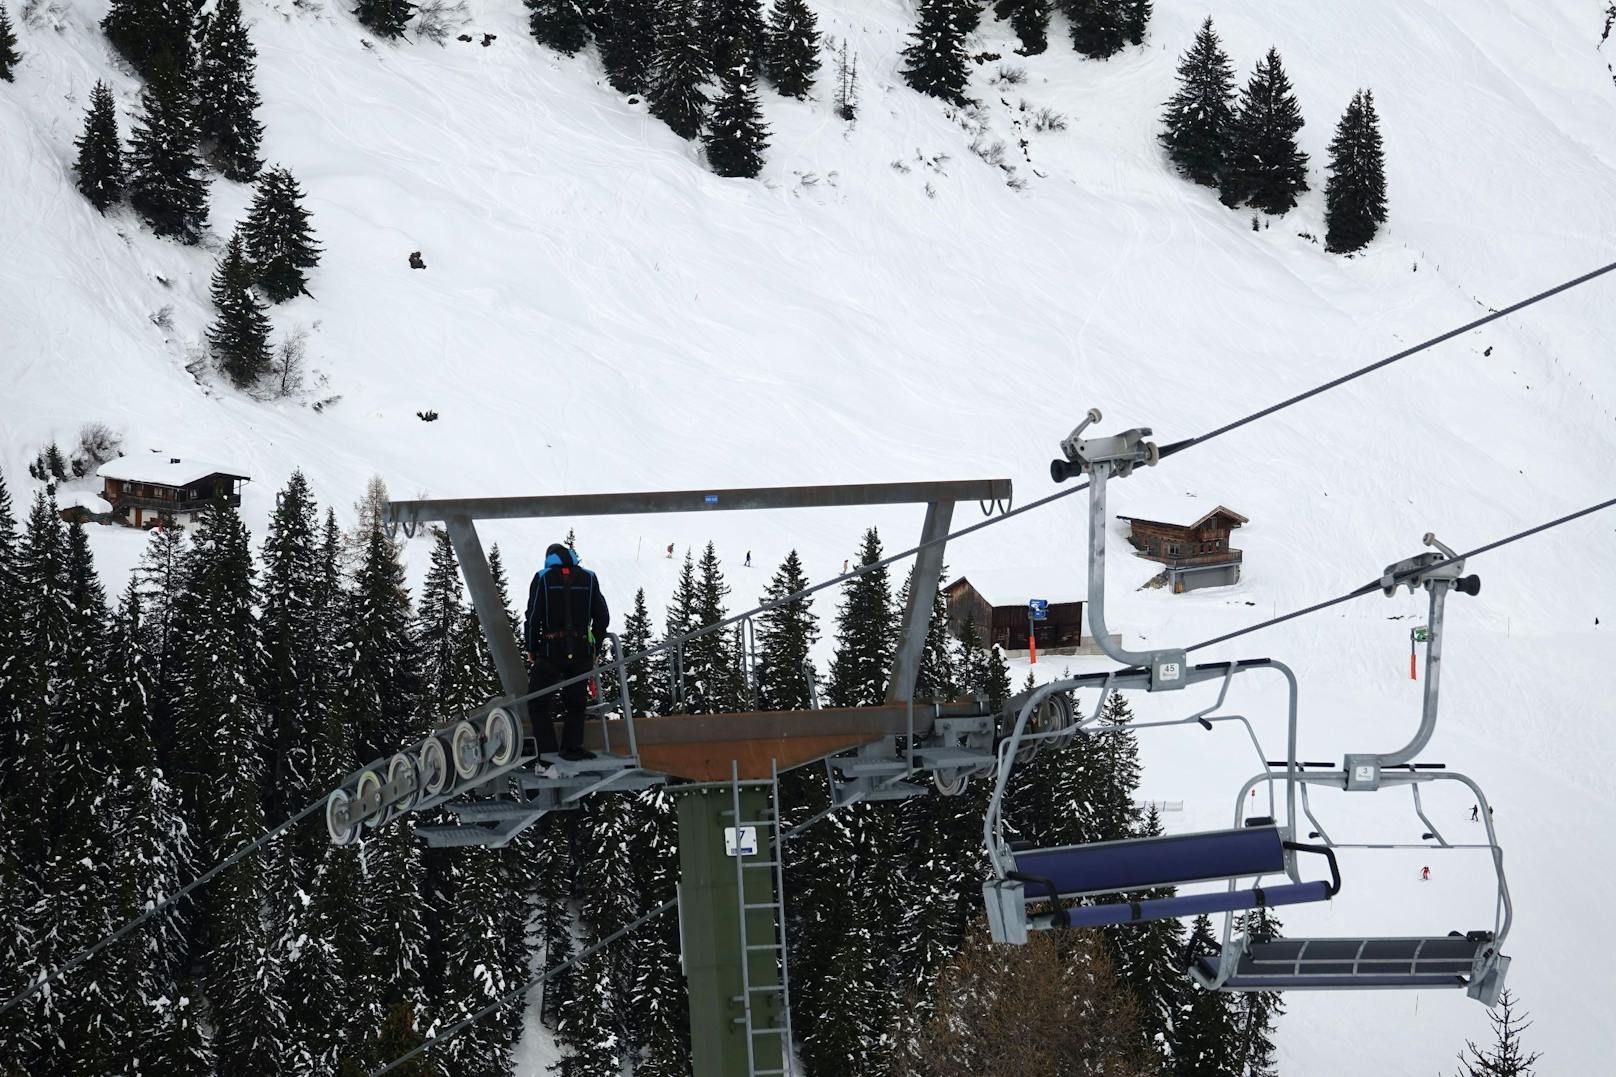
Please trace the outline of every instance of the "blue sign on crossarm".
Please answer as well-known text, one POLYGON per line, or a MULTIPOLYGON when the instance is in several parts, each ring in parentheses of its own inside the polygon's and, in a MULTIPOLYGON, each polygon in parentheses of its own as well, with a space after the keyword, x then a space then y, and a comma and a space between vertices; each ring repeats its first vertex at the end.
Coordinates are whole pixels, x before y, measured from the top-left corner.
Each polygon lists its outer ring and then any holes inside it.
POLYGON ((1030 618, 1034 621, 1045 621, 1048 617, 1048 601, 1044 599, 1030 599, 1028 605, 1030 618))
POLYGON ((704 496, 704 503, 708 505, 716 505, 719 501, 719 496, 715 494, 708 494, 704 496))

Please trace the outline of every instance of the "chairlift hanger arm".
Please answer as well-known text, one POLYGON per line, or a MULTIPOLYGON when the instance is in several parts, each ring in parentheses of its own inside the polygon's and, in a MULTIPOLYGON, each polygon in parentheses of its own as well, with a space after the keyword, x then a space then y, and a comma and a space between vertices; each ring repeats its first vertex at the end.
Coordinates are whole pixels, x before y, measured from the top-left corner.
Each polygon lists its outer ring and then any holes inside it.
POLYGON ((1013 488, 1009 478, 872 484, 827 484, 807 486, 634 492, 401 501, 390 502, 386 509, 389 522, 433 522, 460 516, 475 520, 513 519, 777 509, 845 507, 972 501, 1009 501, 1013 488))

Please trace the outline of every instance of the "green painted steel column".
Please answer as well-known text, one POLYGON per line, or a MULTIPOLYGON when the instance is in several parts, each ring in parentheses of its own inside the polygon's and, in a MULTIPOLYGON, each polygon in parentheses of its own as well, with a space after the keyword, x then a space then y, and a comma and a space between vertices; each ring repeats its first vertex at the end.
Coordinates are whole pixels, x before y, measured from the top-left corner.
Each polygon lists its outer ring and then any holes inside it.
MULTIPOLYGON (((743 988, 741 962, 746 960, 752 989, 752 1028, 781 1028, 785 1023, 779 991, 757 991, 780 986, 778 951, 765 948, 743 953, 741 946, 741 896, 738 889, 736 859, 726 852, 724 828, 737 825, 732 817, 733 797, 729 788, 706 788, 678 795, 681 942, 690 1009, 693 1073, 702 1077, 748 1077, 748 1055, 741 997, 743 988)), ((773 870, 759 866, 744 869, 746 903, 764 905, 776 902, 773 870)), ((784 1037, 773 1033, 752 1036, 755 1071, 781 1071, 784 1037)), ((747 942, 759 948, 777 944, 774 912, 766 908, 747 911, 747 942)), ((765 788, 742 787, 740 799, 743 820, 763 820, 771 806, 765 788)), ((769 844, 771 831, 758 828, 758 853, 741 859, 746 863, 767 863, 775 855, 769 844)))

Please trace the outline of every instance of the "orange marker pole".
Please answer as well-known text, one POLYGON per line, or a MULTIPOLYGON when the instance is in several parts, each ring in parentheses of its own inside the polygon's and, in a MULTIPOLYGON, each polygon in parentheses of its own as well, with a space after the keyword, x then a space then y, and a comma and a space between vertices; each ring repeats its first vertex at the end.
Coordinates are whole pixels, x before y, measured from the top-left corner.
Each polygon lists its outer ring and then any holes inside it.
POLYGON ((1035 631, 1030 628, 1029 633, 1030 664, 1036 664, 1037 657, 1035 631))

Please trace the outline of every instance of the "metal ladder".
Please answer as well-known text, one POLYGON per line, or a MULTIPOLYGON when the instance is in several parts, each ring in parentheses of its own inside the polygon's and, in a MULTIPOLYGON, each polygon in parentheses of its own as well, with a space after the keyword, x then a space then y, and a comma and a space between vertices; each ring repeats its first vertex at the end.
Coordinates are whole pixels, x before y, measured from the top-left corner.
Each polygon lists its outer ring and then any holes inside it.
POLYGON ((735 822, 737 844, 743 827, 757 827, 759 852, 767 859, 750 861, 738 851, 735 857, 738 890, 742 993, 731 1001, 741 1005, 742 1015, 733 1020, 744 1027, 749 1077, 788 1077, 793 1073, 788 954, 784 904, 783 867, 783 839, 779 825, 779 794, 777 765, 771 761, 771 779, 743 782, 738 777, 738 764, 732 760, 732 808, 728 813, 735 822), (742 785, 767 785, 770 803, 761 820, 744 820, 741 816, 740 790, 742 785), (753 987, 750 971, 751 954, 772 951, 779 963, 779 984, 753 987), (773 901, 749 902, 747 895, 747 871, 773 871, 773 901), (748 936, 748 913, 767 909, 772 913, 774 940, 754 943, 748 936), (781 1068, 758 1069, 757 1063, 756 1038, 768 1036, 780 1039, 781 1068), (754 998, 776 997, 781 1025, 758 1025, 755 1019, 754 998))

